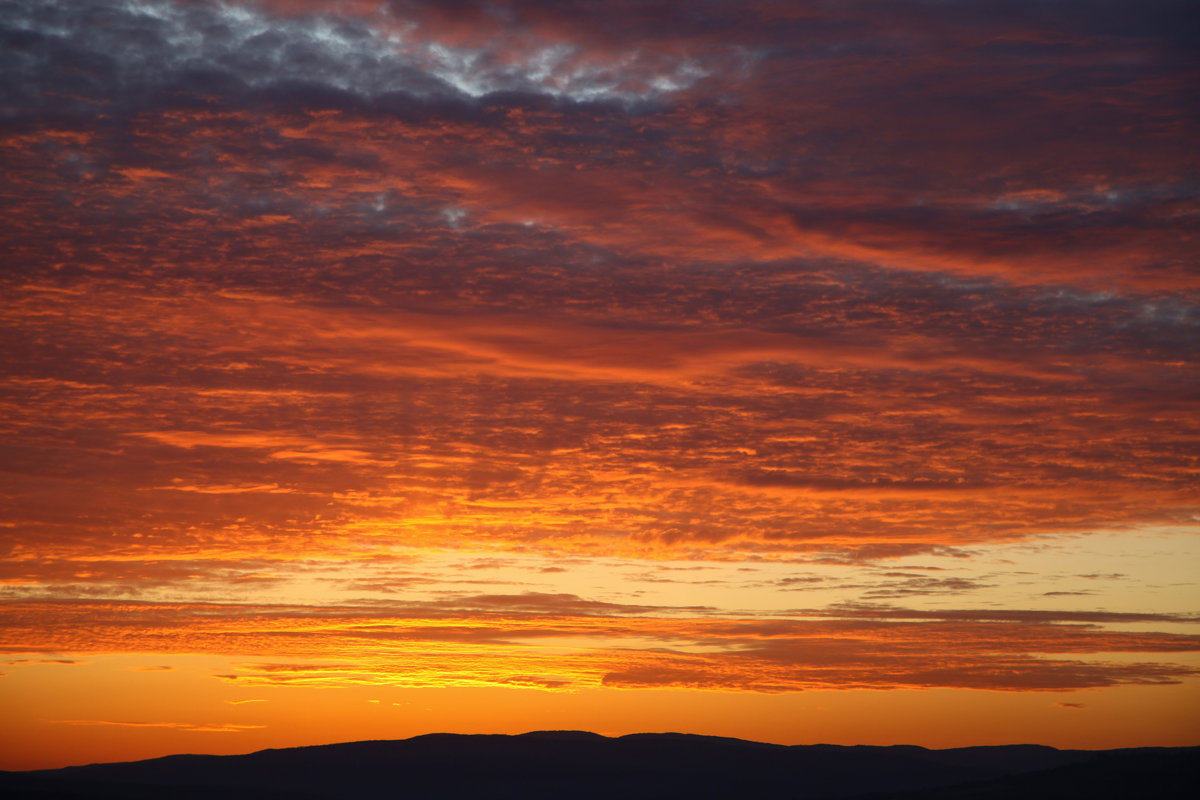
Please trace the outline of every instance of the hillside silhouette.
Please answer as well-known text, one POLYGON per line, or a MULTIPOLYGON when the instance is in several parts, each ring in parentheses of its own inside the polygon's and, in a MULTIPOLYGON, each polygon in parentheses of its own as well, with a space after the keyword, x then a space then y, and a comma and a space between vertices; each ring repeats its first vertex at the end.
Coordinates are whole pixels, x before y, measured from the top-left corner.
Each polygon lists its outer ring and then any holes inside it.
POLYGON ((89 798, 202 798, 284 800, 355 800, 477 797, 498 799, 589 798, 755 798, 919 800, 1018 798, 1022 800, 1125 797, 1190 798, 1200 778, 1200 748, 1147 748, 1101 751, 1060 750, 1035 744, 931 750, 915 746, 785 746, 725 738, 678 734, 637 734, 613 738, 577 731, 542 731, 513 736, 433 734, 395 741, 371 741, 271 750, 236 756, 178 755, 143 761, 24 772, 0 772, 0 793, 7 797, 70 800, 89 798))

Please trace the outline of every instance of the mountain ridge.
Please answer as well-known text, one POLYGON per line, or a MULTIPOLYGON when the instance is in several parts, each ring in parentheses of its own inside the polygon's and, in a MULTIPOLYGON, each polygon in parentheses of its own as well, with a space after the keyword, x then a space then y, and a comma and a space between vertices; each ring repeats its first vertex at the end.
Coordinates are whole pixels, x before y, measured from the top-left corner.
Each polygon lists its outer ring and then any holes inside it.
POLYGON ((513 735, 433 733, 396 740, 367 740, 264 750, 238 755, 177 754, 139 761, 81 765, 52 770, 0 772, 0 788, 7 797, 69 800, 98 798, 205 797, 219 795, 225 800, 268 797, 280 800, 374 800, 378 798, 486 797, 493 798, 660 798, 671 797, 706 798, 746 796, 803 800, 1004 797, 996 791, 1014 791, 1027 800, 1043 797, 1069 798, 1074 785, 1087 797, 1125 796, 1142 786, 1171 791, 1169 786, 1193 787, 1199 775, 1200 747, 1065 750, 1034 744, 931 749, 915 745, 784 745, 732 738, 676 733, 641 733, 610 737, 586 731, 546 730, 513 735))

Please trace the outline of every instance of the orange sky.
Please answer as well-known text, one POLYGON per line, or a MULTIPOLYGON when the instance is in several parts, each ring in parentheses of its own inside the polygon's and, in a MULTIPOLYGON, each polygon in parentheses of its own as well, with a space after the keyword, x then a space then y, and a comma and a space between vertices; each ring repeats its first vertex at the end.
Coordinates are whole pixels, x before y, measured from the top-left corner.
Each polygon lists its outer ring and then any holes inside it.
POLYGON ((0 698, 3 770, 417 734, 575 728, 607 733, 674 730, 791 743, 964 745, 1030 742, 1077 748, 1200 744, 1198 278, 1193 257, 1200 182, 1186 95, 1199 76, 1178 3, 989 4, 647 3, 378 3, 17 0, 0 9, 0 72, 1 253, 0 698))

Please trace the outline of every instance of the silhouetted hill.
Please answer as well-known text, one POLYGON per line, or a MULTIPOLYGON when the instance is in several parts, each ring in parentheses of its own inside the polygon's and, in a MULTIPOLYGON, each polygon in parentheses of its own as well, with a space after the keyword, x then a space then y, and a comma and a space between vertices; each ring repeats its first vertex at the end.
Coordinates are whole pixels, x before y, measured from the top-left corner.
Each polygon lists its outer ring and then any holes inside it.
POLYGON ((914 746, 784 746, 733 739, 679 734, 638 734, 614 738, 576 731, 542 731, 515 736, 434 734, 395 741, 370 741, 264 751, 240 756, 179 755, 138 762, 93 765, 45 771, 0 773, 0 790, 6 797, 75 800, 98 798, 220 798, 224 800, 353 800, 481 797, 501 799, 588 798, 748 798, 914 800, 1021 798, 1181 797, 1197 784, 1200 748, 1155 748, 1106 751, 1072 751, 1032 745, 931 750, 914 746))
POLYGON ((1200 748, 1169 749, 1145 749, 1101 751, 1085 762, 1051 769, 1012 775, 989 781, 932 789, 866 795, 860 800, 1011 800, 1094 800, 1098 798, 1172 798, 1195 797, 1200 787, 1200 748))

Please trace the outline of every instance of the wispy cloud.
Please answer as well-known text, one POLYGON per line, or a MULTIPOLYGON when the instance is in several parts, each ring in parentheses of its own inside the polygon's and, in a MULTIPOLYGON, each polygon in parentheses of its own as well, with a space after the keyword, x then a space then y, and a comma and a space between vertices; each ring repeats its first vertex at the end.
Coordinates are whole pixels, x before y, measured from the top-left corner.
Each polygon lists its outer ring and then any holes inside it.
POLYGON ((236 733, 248 730, 264 728, 264 725, 250 725, 230 723, 153 722, 141 721, 87 720, 64 719, 50 721, 59 724, 86 726, 108 726, 146 728, 169 728, 192 732, 229 733, 236 733))

